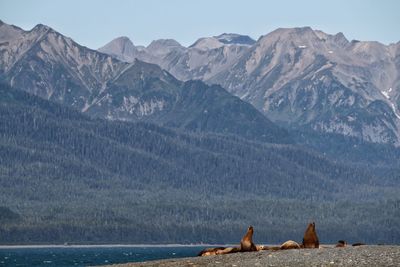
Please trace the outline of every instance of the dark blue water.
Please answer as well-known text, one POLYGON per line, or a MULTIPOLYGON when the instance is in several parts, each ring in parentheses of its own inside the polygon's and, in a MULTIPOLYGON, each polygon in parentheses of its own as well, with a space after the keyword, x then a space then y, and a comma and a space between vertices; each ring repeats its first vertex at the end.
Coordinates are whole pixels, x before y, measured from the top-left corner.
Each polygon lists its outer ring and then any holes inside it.
POLYGON ((145 261, 182 257, 189 257, 196 256, 204 247, 154 247, 70 247, 66 247, 38 248, 0 248, 0 266, 24 266, 28 267, 39 266, 51 267, 90 266, 110 264, 145 261))

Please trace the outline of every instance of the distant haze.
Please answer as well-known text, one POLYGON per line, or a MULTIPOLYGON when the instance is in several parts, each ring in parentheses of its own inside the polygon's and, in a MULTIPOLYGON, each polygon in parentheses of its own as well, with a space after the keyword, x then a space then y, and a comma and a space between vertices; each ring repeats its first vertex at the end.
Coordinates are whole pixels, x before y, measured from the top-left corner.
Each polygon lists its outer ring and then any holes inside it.
POLYGON ((163 1, 150 0, 134 1, 79 1, 75 0, 63 1, 40 0, 32 1, 10 0, 1 0, 0 5, 0 19, 7 23, 21 26, 27 31, 39 23, 48 25, 86 46, 96 49, 118 36, 128 36, 135 45, 147 45, 153 40, 163 38, 173 38, 187 47, 201 37, 218 35, 222 33, 238 33, 248 35, 255 39, 279 27, 291 27, 310 26, 314 29, 319 29, 332 34, 343 32, 348 39, 369 40, 377 40, 385 44, 398 42, 400 38, 398 27, 400 20, 398 13, 400 9, 400 1, 392 0, 381 1, 361 0, 347 1, 343 0, 333 1, 308 0, 302 1, 263 1, 259 0, 237 1, 220 0, 188 1, 179 0, 163 1))

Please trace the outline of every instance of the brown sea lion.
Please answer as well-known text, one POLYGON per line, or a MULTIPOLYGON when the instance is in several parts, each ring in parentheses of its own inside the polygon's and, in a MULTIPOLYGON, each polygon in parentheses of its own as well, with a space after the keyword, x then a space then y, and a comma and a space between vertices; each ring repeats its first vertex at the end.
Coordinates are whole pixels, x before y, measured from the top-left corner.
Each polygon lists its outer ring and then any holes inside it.
POLYGON ((257 248, 253 242, 252 238, 254 230, 252 226, 249 226, 247 232, 242 239, 240 243, 240 248, 241 252, 257 251, 257 248))
POLYGON ((319 241, 315 228, 315 223, 313 222, 311 223, 309 223, 307 228, 304 234, 302 246, 304 248, 319 248, 319 241))
POLYGON ((346 247, 347 246, 347 242, 344 240, 339 240, 335 247, 346 247))
POLYGON ((199 252, 197 256, 204 256, 217 255, 217 252, 225 249, 225 247, 216 247, 214 248, 206 248, 204 249, 200 252, 199 252))
POLYGON ((264 245, 256 245, 256 247, 257 251, 268 250, 269 247, 264 245))
POLYGON ((367 244, 364 243, 356 243, 352 244, 352 246, 362 246, 367 244))
POLYGON ((216 251, 216 255, 222 255, 227 254, 240 252, 242 250, 238 247, 230 247, 220 250, 216 251))
POLYGON ((296 242, 291 240, 289 240, 285 242, 280 246, 280 249, 284 250, 289 249, 300 249, 300 245, 296 242))

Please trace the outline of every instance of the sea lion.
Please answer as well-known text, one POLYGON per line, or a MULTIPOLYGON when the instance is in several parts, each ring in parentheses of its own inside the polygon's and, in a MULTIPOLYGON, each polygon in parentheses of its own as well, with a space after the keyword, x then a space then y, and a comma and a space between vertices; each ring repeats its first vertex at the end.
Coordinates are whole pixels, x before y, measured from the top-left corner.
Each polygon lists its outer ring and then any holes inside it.
POLYGON ((217 255, 217 252, 225 249, 225 247, 216 247, 214 248, 206 248, 204 249, 200 252, 199 252, 197 256, 204 256, 217 255))
POLYGON ((242 250, 238 247, 230 247, 220 250, 216 251, 216 255, 222 255, 227 254, 240 252, 242 250))
POLYGON ((281 250, 292 249, 300 249, 300 245, 296 242, 291 240, 287 240, 289 241, 284 242, 280 247, 281 250))
POLYGON ((256 247, 257 251, 268 250, 268 246, 262 245, 256 245, 256 247))
POLYGON ((362 246, 367 244, 364 243, 356 243, 352 244, 352 246, 362 246))
POLYGON ((315 222, 311 222, 313 223, 309 223, 307 228, 304 234, 302 245, 303 248, 319 248, 319 242, 317 234, 315 228, 315 222))
POLYGON ((339 240, 335 247, 346 247, 347 246, 347 242, 344 240, 339 240))
POLYGON ((252 226, 249 226, 247 232, 243 237, 240 243, 240 248, 241 252, 257 251, 257 248, 253 242, 252 238, 254 230, 252 226))

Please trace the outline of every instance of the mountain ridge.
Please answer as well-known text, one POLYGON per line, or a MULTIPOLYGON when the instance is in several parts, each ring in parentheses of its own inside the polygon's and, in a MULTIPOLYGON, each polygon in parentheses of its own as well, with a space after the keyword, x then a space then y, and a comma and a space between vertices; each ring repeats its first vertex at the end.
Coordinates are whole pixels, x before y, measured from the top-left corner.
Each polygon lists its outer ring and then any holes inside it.
MULTIPOLYGON (((161 124, 190 129, 194 131, 211 131, 251 138, 261 139, 271 142, 290 142, 288 132, 272 123, 251 106, 217 86, 210 86, 200 82, 195 86, 179 81, 157 65, 136 60, 131 63, 123 62, 113 57, 97 51, 89 49, 76 43, 71 39, 44 25, 37 25, 30 31, 19 31, 12 44, 8 43, 0 43, 0 50, 5 52, 0 60, 2 79, 15 88, 22 88, 33 94, 74 108, 95 117, 128 121, 147 120, 161 124), (176 116, 180 116, 179 122, 174 120, 176 116), (203 94, 196 94, 193 90, 197 90, 203 94), (188 95, 186 91, 194 93, 188 95), (203 101, 202 97, 210 101, 203 101)), ((136 52, 140 53, 127 38, 122 38, 116 47, 117 51, 136 52)), ((169 40, 163 40, 160 44, 179 46, 179 44, 169 40)), ((158 47, 157 43, 153 43, 149 47, 158 47)), ((13 27, 4 24, 1 28, 13 27)))
POLYGON ((202 80, 210 84, 219 84, 233 94, 250 103, 273 121, 286 127, 312 129, 320 132, 335 133, 356 137, 371 142, 400 145, 400 83, 399 44, 386 45, 373 41, 348 41, 342 32, 332 35, 307 27, 279 28, 259 38, 253 45, 246 47, 232 45, 226 46, 214 37, 200 39, 192 46, 180 51, 173 51, 159 56, 144 52, 137 58, 160 65, 178 78, 184 80, 193 78, 202 80), (371 118, 367 120, 353 114, 362 114, 364 111, 371 118), (372 112, 371 106, 381 106, 380 112, 372 112), (326 108, 314 105, 318 102, 325 103, 326 108), (343 114, 342 106, 349 111, 343 114), (319 118, 314 114, 320 114, 319 118))

